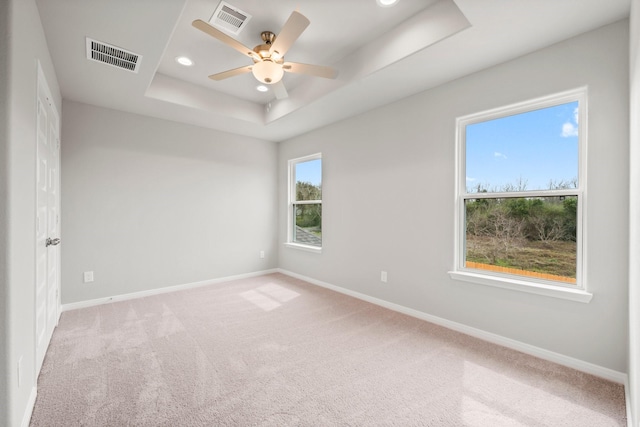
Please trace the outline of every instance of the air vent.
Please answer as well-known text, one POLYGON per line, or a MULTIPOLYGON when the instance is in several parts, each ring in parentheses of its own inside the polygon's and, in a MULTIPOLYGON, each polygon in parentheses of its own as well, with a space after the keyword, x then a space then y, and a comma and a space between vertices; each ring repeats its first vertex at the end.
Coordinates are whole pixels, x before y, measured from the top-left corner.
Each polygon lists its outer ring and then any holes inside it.
POLYGON ((252 16, 235 7, 223 1, 221 1, 209 21, 209 23, 235 35, 239 34, 244 28, 252 16))
POLYGON ((127 51, 121 48, 91 39, 87 37, 86 41, 87 59, 99 62, 136 73, 138 72, 141 60, 141 56, 132 52, 127 51))

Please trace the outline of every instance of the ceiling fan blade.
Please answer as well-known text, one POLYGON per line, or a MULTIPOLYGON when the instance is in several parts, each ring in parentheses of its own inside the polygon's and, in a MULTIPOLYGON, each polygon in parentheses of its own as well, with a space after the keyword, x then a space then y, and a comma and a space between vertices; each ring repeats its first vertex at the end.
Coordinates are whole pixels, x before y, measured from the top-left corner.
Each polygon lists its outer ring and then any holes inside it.
POLYGON ((337 71, 333 67, 314 65, 291 62, 284 62, 283 67, 284 71, 288 72, 311 75, 330 79, 334 79, 337 75, 337 71))
POLYGON ((253 51, 252 49, 245 46, 241 43, 219 30, 204 21, 198 19, 193 21, 192 25, 196 28, 213 37, 221 41, 244 55, 260 60, 261 59, 258 54, 253 51))
POLYGON ((288 93, 285 86, 284 85, 282 80, 280 80, 280 81, 270 86, 272 89, 277 100, 288 98, 288 93))
POLYGON ((209 76, 210 79, 218 81, 228 78, 247 73, 252 71, 252 66, 250 65, 229 70, 215 74, 209 76))
POLYGON ((311 22, 303 15, 296 11, 294 11, 290 16, 279 33, 270 49, 271 54, 281 59, 286 53, 294 42, 295 42, 311 22))

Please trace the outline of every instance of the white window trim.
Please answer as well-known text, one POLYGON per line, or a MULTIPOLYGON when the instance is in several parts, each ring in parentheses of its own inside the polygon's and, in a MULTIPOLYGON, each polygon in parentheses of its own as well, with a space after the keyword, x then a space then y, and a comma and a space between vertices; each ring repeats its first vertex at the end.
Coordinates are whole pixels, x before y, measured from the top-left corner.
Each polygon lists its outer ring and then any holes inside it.
POLYGON ((309 245, 305 245, 298 243, 291 242, 287 242, 283 244, 285 247, 314 253, 322 253, 322 247, 318 247, 309 245))
MULTIPOLYGON (((284 246, 290 248, 315 253, 322 253, 322 247, 320 247, 293 242, 293 227, 295 220, 293 217, 293 204, 295 200, 296 182, 295 170, 294 166, 299 163, 318 159, 322 160, 322 153, 317 153, 293 159, 288 160, 288 184, 287 221, 287 242, 284 243, 284 246)), ((299 201, 295 204, 322 204, 322 200, 317 200, 315 201, 299 201)))
POLYGON ((456 166, 455 229, 454 236, 455 240, 454 269, 448 273, 452 279, 478 284, 587 303, 591 301, 593 295, 587 291, 585 260, 586 248, 586 217, 585 212, 586 194, 587 126, 587 86, 576 89, 457 118, 456 123, 456 166), (577 248, 576 285, 567 285, 552 281, 466 268, 464 266, 465 207, 464 200, 470 197, 466 190, 466 146, 465 141, 467 125, 554 106, 579 101, 578 133, 579 141, 578 188, 566 190, 535 191, 500 193, 473 193, 473 198, 489 198, 574 195, 578 195, 577 220, 577 248))

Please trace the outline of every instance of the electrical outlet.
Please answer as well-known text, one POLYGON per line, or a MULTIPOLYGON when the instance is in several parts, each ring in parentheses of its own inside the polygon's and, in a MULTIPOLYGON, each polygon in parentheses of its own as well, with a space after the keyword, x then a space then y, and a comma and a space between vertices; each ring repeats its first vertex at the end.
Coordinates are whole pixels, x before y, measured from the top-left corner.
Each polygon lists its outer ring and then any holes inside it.
POLYGON ((380 279, 383 283, 387 283, 387 272, 385 271, 381 271, 381 279, 380 279))
POLYGON ((265 258, 265 253, 264 251, 260 251, 260 258, 263 259, 265 258))
POLYGON ((83 273, 84 283, 89 283, 94 281, 94 272, 92 271, 88 271, 83 273))

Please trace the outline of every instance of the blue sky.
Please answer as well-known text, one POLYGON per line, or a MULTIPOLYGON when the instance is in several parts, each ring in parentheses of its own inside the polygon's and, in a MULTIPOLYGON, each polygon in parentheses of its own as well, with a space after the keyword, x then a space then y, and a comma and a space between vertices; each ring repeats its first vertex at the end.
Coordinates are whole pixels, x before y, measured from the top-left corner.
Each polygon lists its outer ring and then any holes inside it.
POLYGON ((480 184, 486 189, 501 188, 506 184, 514 184, 521 179, 527 182, 527 190, 548 189, 549 181, 571 180, 578 177, 578 101, 466 126, 466 186, 470 191, 480 184))
POLYGON ((299 163, 296 164, 296 181, 301 182, 308 182, 314 185, 321 185, 321 159, 316 159, 308 161, 299 163))

